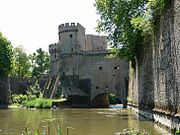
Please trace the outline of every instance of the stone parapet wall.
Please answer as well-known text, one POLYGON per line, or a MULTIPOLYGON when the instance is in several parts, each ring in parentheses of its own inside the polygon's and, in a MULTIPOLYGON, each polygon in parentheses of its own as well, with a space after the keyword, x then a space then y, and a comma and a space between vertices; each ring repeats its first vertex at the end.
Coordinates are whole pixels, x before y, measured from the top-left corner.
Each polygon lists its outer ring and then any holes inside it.
POLYGON ((77 31, 78 30, 78 26, 81 24, 70 23, 67 23, 59 25, 58 29, 59 31, 59 33, 70 31, 77 31))

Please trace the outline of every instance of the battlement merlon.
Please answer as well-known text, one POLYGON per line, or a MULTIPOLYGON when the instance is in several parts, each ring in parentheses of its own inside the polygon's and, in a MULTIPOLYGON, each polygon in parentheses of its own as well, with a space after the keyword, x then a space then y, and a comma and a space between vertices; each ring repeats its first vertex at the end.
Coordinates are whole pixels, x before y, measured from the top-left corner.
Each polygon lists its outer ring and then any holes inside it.
POLYGON ((78 24, 74 23, 64 23, 66 24, 62 24, 58 26, 58 32, 59 34, 64 32, 73 31, 78 31, 83 29, 85 32, 85 29, 81 24, 77 23, 78 24))
POLYGON ((58 51, 58 44, 56 43, 52 44, 50 44, 49 47, 49 52, 50 54, 58 51))

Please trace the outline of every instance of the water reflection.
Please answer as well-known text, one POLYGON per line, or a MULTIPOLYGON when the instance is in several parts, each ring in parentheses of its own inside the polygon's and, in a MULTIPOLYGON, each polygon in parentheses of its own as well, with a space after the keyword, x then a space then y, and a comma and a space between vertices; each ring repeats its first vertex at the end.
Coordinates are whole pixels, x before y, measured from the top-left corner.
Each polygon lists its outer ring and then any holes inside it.
POLYGON ((21 135, 25 129, 26 123, 30 129, 34 130, 39 129, 41 133, 44 132, 44 134, 48 132, 48 127, 51 126, 50 131, 52 135, 55 135, 58 125, 62 128, 63 135, 66 135, 66 127, 71 127, 74 129, 69 129, 70 135, 113 135, 113 133, 118 132, 126 128, 131 128, 133 127, 139 129, 143 129, 148 131, 156 135, 164 133, 165 134, 169 134, 164 131, 158 132, 158 128, 150 121, 143 120, 141 121, 131 110, 121 109, 74 109, 52 110, 39 110, 19 109, 12 109, 8 110, 0 110, 0 135, 21 135))

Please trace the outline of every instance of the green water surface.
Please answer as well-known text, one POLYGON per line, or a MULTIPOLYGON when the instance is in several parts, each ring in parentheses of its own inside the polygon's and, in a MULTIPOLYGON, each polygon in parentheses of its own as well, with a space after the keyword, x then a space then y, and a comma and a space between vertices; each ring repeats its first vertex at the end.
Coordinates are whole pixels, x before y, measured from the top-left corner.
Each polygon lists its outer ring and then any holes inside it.
POLYGON ((136 128, 142 130, 147 130, 150 134, 155 135, 162 134, 167 135, 168 132, 159 127, 151 121, 145 120, 137 116, 133 111, 126 109, 72 109, 50 110, 45 110, 23 109, 9 109, 5 110, 1 109, 0 112, 0 135, 21 135, 25 129, 26 124, 30 130, 39 130, 42 134, 46 135, 50 126, 50 131, 51 135, 56 135, 57 124, 61 127, 63 134, 61 135, 66 135, 66 131, 67 127, 71 127, 74 129, 69 129, 69 135, 111 135, 124 129, 125 128, 136 128))

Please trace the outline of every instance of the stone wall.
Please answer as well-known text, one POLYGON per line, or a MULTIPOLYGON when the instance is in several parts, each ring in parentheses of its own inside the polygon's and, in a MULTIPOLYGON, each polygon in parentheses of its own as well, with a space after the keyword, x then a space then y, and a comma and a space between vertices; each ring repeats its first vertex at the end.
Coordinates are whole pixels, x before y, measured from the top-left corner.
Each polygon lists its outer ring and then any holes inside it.
POLYGON ((105 36, 100 36, 90 35, 86 35, 85 44, 85 46, 86 50, 85 48, 86 51, 91 50, 103 50, 107 49, 107 37, 105 36))
MULTIPOLYGON (((24 78, 14 77, 10 77, 9 80, 10 84, 11 94, 26 94, 26 91, 27 93, 29 86, 30 88, 30 85, 34 84, 36 80, 35 78, 24 78)), ((39 79, 38 80, 40 87, 43 91, 44 87, 44 86, 48 78, 49 77, 45 76, 39 79)))
POLYGON ((60 67, 59 71, 60 75, 71 76, 76 75, 79 77, 79 81, 83 83, 83 82, 88 84, 86 84, 86 88, 81 84, 83 88, 83 89, 90 90, 90 95, 91 99, 95 98, 98 94, 109 92, 116 94, 121 100, 125 99, 127 94, 126 95, 127 88, 126 84, 128 83, 128 73, 129 65, 126 59, 119 59, 115 58, 111 59, 106 58, 107 52, 106 50, 106 53, 102 53, 98 52, 97 55, 95 52, 91 52, 79 54, 70 54, 65 56, 61 55, 60 60, 59 58, 60 67))
POLYGON ((169 115, 173 117, 180 117, 180 37, 180 0, 172 0, 170 4, 166 8, 163 12, 160 19, 159 27, 155 33, 154 39, 151 44, 142 47, 141 53, 137 59, 135 69, 131 68, 129 76, 130 76, 128 97, 129 103, 133 104, 142 109, 148 108, 155 111, 160 112, 164 115, 169 115))
POLYGON ((180 33, 180 4, 179 0, 174 0, 161 17, 160 23, 160 27, 157 35, 153 50, 154 50, 153 56, 154 60, 153 62, 154 68, 154 89, 155 95, 154 93, 155 107, 158 109, 164 110, 168 112, 172 112, 176 113, 178 109, 179 113, 180 111, 177 106, 180 105, 180 49, 180 37, 179 39, 180 33))
POLYGON ((7 107, 5 106, 11 103, 10 93, 11 94, 9 82, 9 78, 7 77, 2 78, 1 76, 0 81, 0 108, 3 107, 7 107))
POLYGON ((142 108, 154 108, 154 87, 153 64, 153 60, 152 55, 153 49, 151 44, 144 46, 141 51, 138 58, 136 59, 136 63, 134 68, 130 67, 129 76, 129 83, 128 100, 129 102, 138 106, 142 108))
POLYGON ((106 58, 106 54, 96 54, 92 55, 84 54, 79 58, 79 68, 78 66, 79 72, 79 77, 82 79, 90 79, 91 81, 91 99, 92 99, 99 94, 106 92, 111 92, 115 94, 122 100, 126 98, 126 88, 125 83, 127 79, 128 81, 128 70, 129 66, 127 60, 123 59, 114 59, 116 58, 110 59, 106 58))

